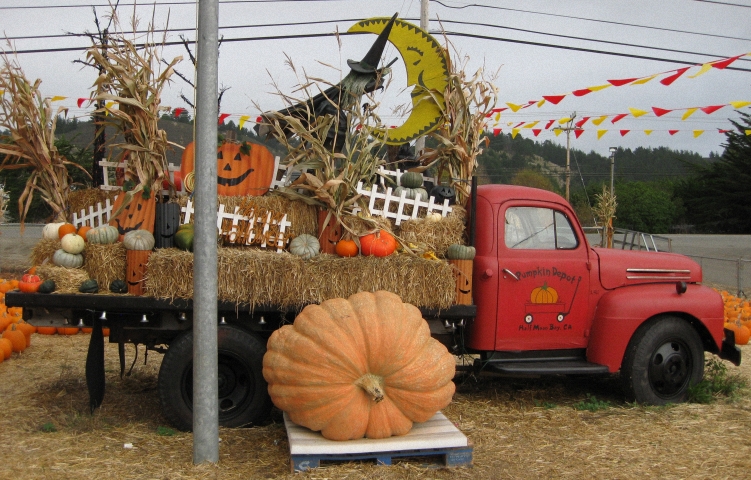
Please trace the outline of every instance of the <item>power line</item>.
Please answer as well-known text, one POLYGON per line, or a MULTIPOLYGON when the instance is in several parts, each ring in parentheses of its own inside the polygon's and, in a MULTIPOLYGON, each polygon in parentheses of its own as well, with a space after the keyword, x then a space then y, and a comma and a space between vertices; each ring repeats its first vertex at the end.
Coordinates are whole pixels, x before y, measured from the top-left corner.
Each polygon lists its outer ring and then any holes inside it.
POLYGON ((738 4, 727 2, 723 2, 711 0, 694 0, 694 1, 706 3, 722 5, 740 7, 747 8, 751 8, 751 5, 738 4))
POLYGON ((635 24, 613 21, 596 19, 560 14, 555 14, 544 12, 486 5, 478 4, 467 4, 460 7, 447 5, 438 0, 429 0, 441 5, 446 8, 453 9, 462 9, 474 7, 510 11, 565 18, 594 22, 633 27, 672 32, 729 39, 747 41, 751 41, 751 39, 714 34, 673 29, 635 24))
MULTIPOLYGON (((4 6, 0 7, 1 10, 47 9, 60 8, 76 8, 111 7, 110 3, 102 3, 100 4, 50 5, 24 5, 4 6)), ((258 3, 295 3, 300 2, 304 3, 317 2, 338 2, 347 0, 220 0, 219 4, 235 4, 258 3)), ((174 1, 147 3, 119 3, 118 6, 173 6, 188 5, 195 6, 195 0, 188 0, 186 1, 174 1)))

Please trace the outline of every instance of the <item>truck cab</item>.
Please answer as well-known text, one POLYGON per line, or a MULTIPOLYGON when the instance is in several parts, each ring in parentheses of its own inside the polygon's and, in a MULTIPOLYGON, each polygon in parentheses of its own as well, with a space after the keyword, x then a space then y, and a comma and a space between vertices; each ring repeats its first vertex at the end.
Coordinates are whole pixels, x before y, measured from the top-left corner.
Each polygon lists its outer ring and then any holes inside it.
POLYGON ((473 204, 476 254, 473 272, 473 292, 478 314, 467 326, 465 346, 480 356, 475 366, 509 374, 620 373, 628 396, 639 402, 661 404, 685 400, 690 385, 699 381, 703 374, 705 350, 740 363, 740 354, 730 333, 723 330, 723 303, 719 293, 701 284, 701 267, 686 256, 669 253, 626 251, 591 247, 570 205, 558 194, 533 188, 503 185, 485 185, 477 188, 473 204))

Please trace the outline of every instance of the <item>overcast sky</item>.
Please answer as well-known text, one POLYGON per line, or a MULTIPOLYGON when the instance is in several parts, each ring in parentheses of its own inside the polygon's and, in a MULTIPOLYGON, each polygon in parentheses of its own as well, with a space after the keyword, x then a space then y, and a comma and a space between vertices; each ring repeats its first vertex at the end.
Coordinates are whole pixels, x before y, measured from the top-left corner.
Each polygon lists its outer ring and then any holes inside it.
MULTIPOLYGON (((464 1, 430 1, 431 31, 438 34, 440 18, 445 30, 498 39, 448 35, 454 49, 470 59, 466 69, 471 73, 482 66, 488 74, 497 72, 494 82, 500 92, 498 107, 507 107, 506 102, 519 105, 551 95, 568 94, 557 106, 549 103, 517 111, 504 110, 497 125, 507 132, 517 123, 540 120, 538 141, 548 139, 565 145, 565 135, 555 136, 545 124, 576 112, 577 118, 610 116, 597 127, 588 120, 579 139, 572 138, 572 147, 607 155, 611 145, 627 148, 664 146, 701 153, 721 152, 725 136, 717 133, 717 129, 732 128, 727 118, 738 118, 729 102, 751 101, 751 56, 744 56, 724 70, 713 69, 695 78, 688 78, 701 70, 694 66, 668 87, 658 82, 673 70, 751 52, 751 1, 641 0, 611 0, 527 1, 486 0, 464 1), (578 98, 569 92, 606 84, 608 80, 645 77, 660 74, 647 84, 606 88, 578 98), (685 120, 680 120, 687 108, 727 105, 709 116, 700 110, 685 120), (556 48, 571 47, 670 60, 659 61, 556 48), (629 107, 650 112, 636 119, 632 114, 613 124, 612 116, 629 112, 629 107), (657 118, 651 107, 676 111, 657 118), (549 45, 516 44, 502 39, 549 45), (598 141, 597 130, 608 130, 598 141), (672 137, 667 130, 680 130, 672 137), (704 132, 695 139, 694 130, 704 132), (619 130, 631 130, 622 137, 619 130), (648 137, 643 130, 655 130, 648 137)), ((220 48, 219 83, 231 87, 224 96, 221 111, 237 123, 242 114, 255 119, 259 112, 254 103, 266 110, 283 107, 272 82, 288 93, 298 83, 293 72, 285 65, 285 52, 301 72, 335 82, 348 72, 347 59, 361 59, 376 37, 372 35, 342 36, 340 49, 335 37, 234 41, 257 37, 344 32, 358 19, 395 14, 418 25, 420 0, 322 0, 318 1, 220 0, 219 27, 227 41, 220 48), (283 23, 293 26, 264 26, 283 23)), ((57 103, 69 107, 72 115, 87 117, 89 110, 76 108, 76 98, 89 96, 96 71, 73 62, 84 58, 84 49, 91 44, 86 38, 60 36, 68 33, 96 32, 91 4, 96 4, 100 20, 106 24, 107 4, 101 0, 0 0, 0 26, 17 51, 77 47, 81 50, 18 54, 18 61, 30 79, 41 78, 43 95, 69 97, 57 103), (49 8, 17 8, 43 5, 49 8)), ((196 6, 187 0, 157 0, 135 10, 144 28, 154 14, 156 27, 165 28, 169 14, 169 40, 178 40, 181 33, 191 40, 195 38, 196 6)), ((398 123, 387 107, 408 101, 404 68, 397 62, 381 115, 389 122, 398 123)), ((192 96, 191 88, 177 77, 164 95, 164 106, 187 107, 178 95, 192 96)), ((176 69, 192 78, 193 69, 182 46, 166 47, 162 54, 167 60, 181 54, 185 59, 176 69)), ((129 28, 133 11, 132 0, 124 0, 119 9, 122 24, 129 28)), ((393 46, 383 55, 387 61, 399 55, 393 46)), ((534 139, 532 130, 521 128, 519 134, 534 139)))

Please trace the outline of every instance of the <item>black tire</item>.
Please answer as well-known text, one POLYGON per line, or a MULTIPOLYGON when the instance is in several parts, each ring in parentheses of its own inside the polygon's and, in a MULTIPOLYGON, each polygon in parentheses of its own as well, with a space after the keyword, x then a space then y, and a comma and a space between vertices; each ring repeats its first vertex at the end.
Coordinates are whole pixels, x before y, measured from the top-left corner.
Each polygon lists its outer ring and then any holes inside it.
MULTIPOLYGON (((223 427, 236 427, 251 426, 260 422, 268 416, 272 406, 268 391, 267 384, 262 375, 262 362, 265 351, 265 344, 257 337, 237 328, 229 326, 219 326, 217 335, 218 349, 219 412, 219 425, 223 427)), ((193 358, 193 331, 188 331, 173 341, 164 356, 158 379, 158 388, 163 414, 174 427, 184 431, 192 431, 193 421, 192 396, 193 358)))
POLYGON ((702 380, 704 368, 704 356, 702 342, 696 331, 685 321, 679 318, 670 316, 658 317, 639 328, 630 341, 625 354, 621 372, 625 393, 630 400, 645 404, 660 405, 684 402, 688 397, 689 387, 702 380))

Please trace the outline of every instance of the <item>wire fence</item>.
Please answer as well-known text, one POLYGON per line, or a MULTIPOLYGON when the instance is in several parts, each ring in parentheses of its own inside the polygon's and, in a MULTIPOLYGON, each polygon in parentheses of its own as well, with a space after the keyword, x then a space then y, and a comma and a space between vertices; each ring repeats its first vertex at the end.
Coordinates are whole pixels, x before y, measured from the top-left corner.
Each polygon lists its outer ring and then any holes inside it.
POLYGON ((740 258, 736 259, 691 255, 686 255, 696 261, 702 267, 703 275, 703 283, 712 285, 732 292, 734 289, 736 295, 740 297, 747 297, 747 292, 751 292, 751 260, 740 258))

